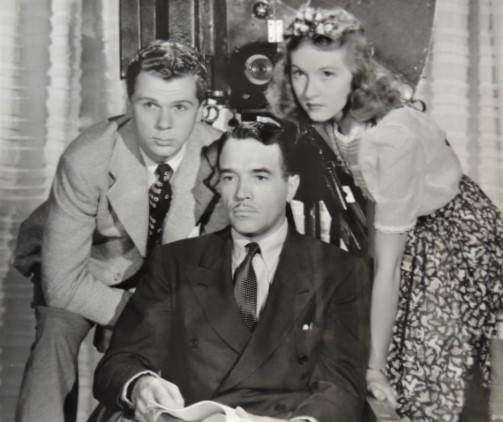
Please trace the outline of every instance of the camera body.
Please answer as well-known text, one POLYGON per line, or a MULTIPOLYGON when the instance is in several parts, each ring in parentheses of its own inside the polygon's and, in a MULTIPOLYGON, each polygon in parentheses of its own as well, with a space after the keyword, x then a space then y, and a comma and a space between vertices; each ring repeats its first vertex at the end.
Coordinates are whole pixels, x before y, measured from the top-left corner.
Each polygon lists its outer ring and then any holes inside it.
MULTIPOLYGON (((155 39, 169 39, 195 46, 205 58, 210 78, 210 96, 215 102, 241 114, 268 114, 264 93, 272 76, 273 67, 281 55, 280 49, 283 32, 307 0, 120 0, 121 44, 121 68, 123 76, 130 59, 140 47, 155 39)), ((414 89, 420 78, 430 42, 435 5, 435 0, 330 0, 311 0, 310 5, 314 7, 332 8, 340 6, 355 14, 363 23, 369 40, 373 47, 376 59, 414 89)))
MULTIPOLYGON (((216 102, 224 104, 234 111, 243 114, 267 114, 267 106, 264 94, 272 75, 273 68, 281 54, 279 49, 284 27, 295 16, 296 10, 306 1, 302 0, 279 1, 275 0, 180 0, 146 1, 121 0, 121 69, 123 77, 129 61, 139 48, 154 39, 170 39, 186 43, 197 48, 205 58, 210 78, 210 95, 216 102)), ((328 0, 315 2, 317 6, 333 7, 333 1, 328 0)))

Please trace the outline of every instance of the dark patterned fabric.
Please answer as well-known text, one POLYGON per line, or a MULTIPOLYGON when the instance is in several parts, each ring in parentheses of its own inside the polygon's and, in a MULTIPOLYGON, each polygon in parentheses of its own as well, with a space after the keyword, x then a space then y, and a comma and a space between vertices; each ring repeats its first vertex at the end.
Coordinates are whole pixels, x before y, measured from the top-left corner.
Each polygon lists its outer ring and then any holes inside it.
POLYGON ((161 239, 163 223, 170 206, 172 195, 170 180, 172 173, 171 167, 168 164, 164 163, 158 166, 155 172, 157 179, 156 181, 149 190, 149 224, 148 243, 147 250, 150 251, 161 239))
POLYGON ((401 270, 400 298, 387 367, 389 379, 399 394, 399 414, 407 420, 420 421, 457 421, 464 402, 464 392, 471 368, 479 364, 485 384, 490 382, 490 339, 495 334, 496 312, 503 307, 503 222, 500 213, 478 186, 467 177, 463 177, 460 183, 461 192, 447 205, 428 216, 420 217, 414 230, 409 233, 401 270))
POLYGON ((251 329, 255 326, 257 319, 256 311, 257 301, 257 280, 252 261, 255 254, 260 252, 260 248, 258 244, 253 241, 245 246, 248 249, 247 254, 242 263, 236 268, 234 276, 234 295, 240 311, 241 316, 246 326, 251 329))

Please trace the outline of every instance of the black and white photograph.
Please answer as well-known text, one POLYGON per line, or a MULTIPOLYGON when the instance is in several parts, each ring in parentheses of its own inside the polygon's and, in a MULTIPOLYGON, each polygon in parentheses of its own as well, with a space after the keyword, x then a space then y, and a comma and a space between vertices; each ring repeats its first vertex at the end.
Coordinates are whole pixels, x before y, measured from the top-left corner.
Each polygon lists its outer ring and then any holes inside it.
POLYGON ((503 422, 503 0, 2 0, 0 9, 0 422, 503 422))

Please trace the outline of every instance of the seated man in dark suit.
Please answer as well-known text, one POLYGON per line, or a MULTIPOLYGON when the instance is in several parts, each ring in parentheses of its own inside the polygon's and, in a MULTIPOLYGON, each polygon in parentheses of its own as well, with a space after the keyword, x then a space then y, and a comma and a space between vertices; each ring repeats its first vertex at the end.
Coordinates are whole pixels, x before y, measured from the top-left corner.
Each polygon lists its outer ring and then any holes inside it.
POLYGON ((234 407, 239 406, 238 415, 251 421, 312 421, 325 422, 361 420, 365 396, 364 367, 358 336, 355 286, 362 262, 336 247, 299 234, 287 223, 286 206, 293 197, 300 181, 291 168, 290 140, 274 123, 243 123, 221 139, 219 161, 221 195, 232 226, 220 232, 157 247, 152 253, 145 276, 117 322, 110 347, 95 372, 94 396, 109 408, 134 413, 137 421, 150 421, 149 407, 153 402, 169 407, 180 407, 204 400, 213 400, 234 407))

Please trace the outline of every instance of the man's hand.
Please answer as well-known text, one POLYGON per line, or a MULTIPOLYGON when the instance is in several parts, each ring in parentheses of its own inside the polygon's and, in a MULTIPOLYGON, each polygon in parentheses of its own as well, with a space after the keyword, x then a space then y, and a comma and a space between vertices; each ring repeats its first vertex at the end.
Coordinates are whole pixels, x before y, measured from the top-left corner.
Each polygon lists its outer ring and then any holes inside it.
POLYGON ((152 413, 149 407, 156 403, 166 407, 175 408, 184 408, 184 400, 178 387, 174 384, 155 376, 147 374, 139 378, 134 385, 131 396, 135 412, 135 420, 142 422, 149 422, 153 421, 152 417, 152 413))
POLYGON ((368 369, 366 375, 367 386, 367 390, 371 393, 372 396, 381 401, 386 400, 395 408, 397 407, 397 395, 384 374, 380 370, 376 369, 368 369))
POLYGON ((251 422, 288 422, 287 420, 274 418, 265 416, 259 416, 253 415, 247 412, 242 408, 241 407, 237 407, 236 409, 236 413, 238 416, 251 422))

